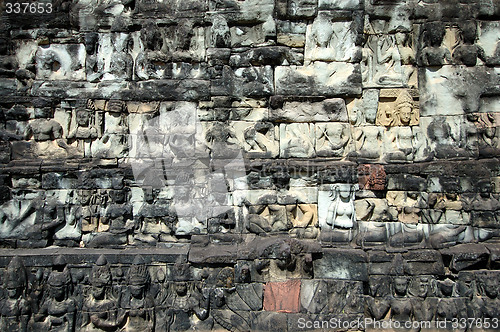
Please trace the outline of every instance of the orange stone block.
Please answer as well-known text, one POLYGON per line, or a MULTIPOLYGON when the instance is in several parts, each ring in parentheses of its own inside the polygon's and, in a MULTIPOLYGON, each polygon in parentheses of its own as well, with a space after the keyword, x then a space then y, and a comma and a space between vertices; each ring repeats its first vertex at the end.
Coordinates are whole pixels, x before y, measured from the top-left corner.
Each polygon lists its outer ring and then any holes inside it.
POLYGON ((291 280, 284 282, 269 282, 265 285, 263 305, 265 311, 274 311, 288 313, 298 313, 300 308, 300 290, 301 284, 300 280, 291 280))

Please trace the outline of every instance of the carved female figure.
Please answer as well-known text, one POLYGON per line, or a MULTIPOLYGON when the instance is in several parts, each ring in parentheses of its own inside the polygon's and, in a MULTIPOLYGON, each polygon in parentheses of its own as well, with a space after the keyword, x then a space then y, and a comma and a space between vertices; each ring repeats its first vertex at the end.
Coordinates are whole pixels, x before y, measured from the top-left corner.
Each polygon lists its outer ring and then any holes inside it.
POLYGON ((154 314, 154 299, 146 292, 146 288, 149 282, 150 278, 148 270, 141 257, 142 256, 136 256, 131 266, 127 277, 128 285, 128 290, 121 299, 120 304, 121 309, 125 310, 125 326, 119 331, 153 331, 155 319, 154 314))
POLYGON ((101 255, 92 268, 91 280, 91 289, 90 293, 84 302, 82 312, 83 316, 82 321, 82 331, 115 331, 122 323, 124 319, 124 315, 118 315, 118 311, 117 304, 118 300, 111 294, 110 290, 112 280, 110 268, 104 255, 101 255))
POLYGON ((25 332, 27 329, 30 313, 30 306, 26 298, 25 294, 27 283, 26 271, 20 258, 17 256, 12 259, 7 268, 5 273, 3 282, 7 297, 0 301, 0 331, 18 331, 25 332))
POLYGON ((343 184, 335 185, 330 195, 332 199, 328 209, 327 224, 333 227, 348 228, 352 228, 356 220, 354 202, 355 191, 358 189, 358 185, 343 184))
POLYGON ((74 327, 76 306, 74 299, 69 297, 69 286, 71 282, 71 276, 68 268, 66 266, 62 272, 55 270, 51 272, 48 278, 49 292, 49 297, 42 305, 39 311, 35 317, 35 321, 42 322, 38 327, 43 331, 63 331, 70 332, 74 331, 74 327))

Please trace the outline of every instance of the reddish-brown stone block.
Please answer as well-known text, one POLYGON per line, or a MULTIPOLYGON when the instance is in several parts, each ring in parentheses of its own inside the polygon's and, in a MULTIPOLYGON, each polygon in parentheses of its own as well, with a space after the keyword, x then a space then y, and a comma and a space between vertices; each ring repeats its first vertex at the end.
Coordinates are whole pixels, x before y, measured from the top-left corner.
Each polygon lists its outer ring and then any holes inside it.
POLYGON ((386 174, 383 165, 360 165, 358 169, 358 176, 360 189, 371 190, 385 190, 386 174))
POLYGON ((285 282, 269 282, 265 285, 263 305, 265 311, 273 311, 289 313, 299 313, 300 295, 300 288, 301 284, 300 280, 290 280, 285 282))

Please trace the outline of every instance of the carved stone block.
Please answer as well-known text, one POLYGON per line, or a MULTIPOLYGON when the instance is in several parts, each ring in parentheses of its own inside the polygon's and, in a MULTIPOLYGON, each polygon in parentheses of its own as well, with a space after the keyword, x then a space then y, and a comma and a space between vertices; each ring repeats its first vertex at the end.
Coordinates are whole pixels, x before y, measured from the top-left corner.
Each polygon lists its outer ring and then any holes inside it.
POLYGON ((360 58, 361 54, 361 49, 356 44, 356 30, 354 26, 354 22, 345 22, 333 21, 332 15, 328 12, 320 12, 313 22, 307 29, 305 51, 304 59, 306 63, 312 61, 329 61, 354 62, 360 58))
POLYGON ((316 155, 323 157, 330 157, 343 158, 349 153, 352 147, 350 146, 351 128, 348 124, 340 123, 321 123, 315 125, 315 143, 316 155))
POLYGON ((267 311, 273 311, 289 313, 297 313, 300 309, 300 294, 301 280, 290 280, 285 282, 268 282, 264 287, 264 293, 263 308, 267 311))
POLYGON ((292 124, 280 124, 280 157, 284 158, 293 157, 306 158, 315 156, 314 145, 314 125, 305 123, 296 123, 292 124))
POLYGON ((53 44, 46 48, 42 47, 38 48, 36 55, 37 79, 54 80, 85 80, 85 47, 81 44, 53 44))
POLYGON ((416 90, 396 89, 382 89, 380 93, 380 97, 376 120, 376 124, 387 127, 392 126, 415 126, 419 124, 419 108, 418 103, 414 98, 418 96, 416 90))

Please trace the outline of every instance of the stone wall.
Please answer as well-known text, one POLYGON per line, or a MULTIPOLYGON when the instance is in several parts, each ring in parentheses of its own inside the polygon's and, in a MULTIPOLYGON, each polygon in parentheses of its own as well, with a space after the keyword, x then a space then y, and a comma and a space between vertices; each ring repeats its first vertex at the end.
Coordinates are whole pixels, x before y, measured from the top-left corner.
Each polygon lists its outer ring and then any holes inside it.
MULTIPOLYGON (((464 318, 499 319, 500 294, 500 2, 495 0, 458 1, 374 0, 214 0, 155 1, 133 0, 85 1, 43 0, 33 12, 3 1, 0 23, 0 265, 0 331, 31 330, 63 331, 304 330, 371 318, 380 321, 458 321, 464 318)), ((351 330, 365 330, 365 326, 351 325, 351 330)))

